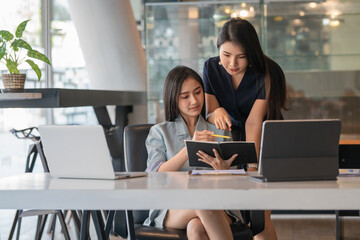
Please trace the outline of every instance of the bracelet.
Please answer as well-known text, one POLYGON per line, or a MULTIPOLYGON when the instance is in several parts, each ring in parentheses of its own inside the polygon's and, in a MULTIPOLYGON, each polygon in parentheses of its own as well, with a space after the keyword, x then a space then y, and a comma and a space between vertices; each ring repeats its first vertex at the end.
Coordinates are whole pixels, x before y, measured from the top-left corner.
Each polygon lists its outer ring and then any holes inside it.
POLYGON ((247 164, 247 168, 254 168, 258 169, 258 164, 256 163, 250 163, 252 164, 247 164))

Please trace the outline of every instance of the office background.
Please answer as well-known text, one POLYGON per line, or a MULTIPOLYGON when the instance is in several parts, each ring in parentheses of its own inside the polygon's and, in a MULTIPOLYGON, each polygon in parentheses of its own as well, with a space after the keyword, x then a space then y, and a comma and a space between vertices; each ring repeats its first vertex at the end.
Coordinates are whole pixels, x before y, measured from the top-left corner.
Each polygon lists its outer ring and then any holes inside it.
MULTIPOLYGON (((163 122, 162 88, 163 82, 169 69, 179 64, 190 66, 201 74, 204 61, 209 57, 217 55, 216 38, 219 29, 226 20, 233 16, 240 16, 249 20, 255 27, 259 35, 265 53, 277 61, 285 71, 291 103, 291 110, 285 113, 286 119, 339 118, 343 121, 341 139, 358 139, 360 134, 360 109, 358 108, 360 91, 360 47, 358 43, 360 18, 360 2, 356 0, 299 1, 287 0, 208 1, 144 1, 140 0, 122 1, 109 0, 105 2, 96 0, 87 1, 47 0, 0 0, 0 5, 7 11, 0 13, 0 29, 13 30, 23 20, 30 19, 25 35, 25 39, 52 58, 52 69, 42 65, 43 77, 39 83, 36 79, 35 73, 25 68, 28 77, 26 88, 50 87, 65 88, 132 90, 148 90, 148 105, 134 110, 135 116, 129 122, 163 122), (132 48, 137 50, 128 52, 123 49, 132 48)), ((8 132, 12 128, 20 129, 44 123, 67 124, 97 124, 92 108, 82 107, 59 109, 0 109, 0 143, 2 147, 0 153, 1 164, 6 165, 17 159, 22 162, 29 142, 19 141, 8 132)), ((0 65, 1 74, 5 72, 5 65, 0 65)))
MULTIPOLYGON (((162 86, 167 72, 176 65, 183 64, 193 68, 201 74, 204 61, 209 57, 217 55, 216 39, 219 29, 226 20, 233 16, 240 16, 249 20, 255 27, 258 33, 265 53, 277 61, 284 70, 287 78, 291 110, 284 114, 286 119, 339 118, 343 121, 341 139, 360 139, 360 109, 358 109, 360 92, 360 46, 358 42, 360 35, 360 2, 356 0, 299 1, 289 0, 204 1, 181 1, 137 0, 123 1, 109 0, 104 2, 97 0, 84 1, 52 0, 0 0, 0 4, 5 11, 0 14, 0 29, 14 30, 21 21, 31 19, 25 33, 25 39, 52 58, 52 68, 40 64, 44 75, 39 83, 36 79, 35 73, 26 68, 22 71, 27 74, 26 88, 47 87, 91 89, 131 90, 148 91, 148 105, 134 110, 134 116, 130 116, 130 122, 159 122, 163 120, 162 86)), ((19 129, 46 123, 65 124, 97 124, 93 110, 89 107, 58 109, 0 109, 0 143, 2 147, 0 153, 1 164, 6 165, 18 160, 23 161, 29 142, 20 141, 9 133, 10 128, 19 129)), ((0 64, 1 73, 5 72, 5 66, 0 64)))
MULTIPOLYGON (((360 46, 359 42, 360 34, 360 0, 263 0, 217 1, 105 0, 0 0, 0 30, 4 29, 13 31, 22 20, 30 19, 24 38, 39 50, 52 58, 52 68, 40 64, 44 76, 39 83, 32 69, 23 69, 27 74, 26 88, 54 87, 61 88, 131 90, 148 90, 148 104, 135 109, 130 122, 158 122, 163 120, 162 86, 167 72, 176 65, 183 64, 191 67, 201 74, 204 61, 209 57, 217 55, 216 40, 219 29, 226 20, 232 16, 240 16, 249 20, 255 27, 259 35, 265 53, 278 62, 286 74, 292 109, 284 114, 286 119, 339 118, 343 121, 341 139, 360 139, 360 46), (127 51, 129 44, 138 50, 127 51)), ((17 139, 8 131, 12 128, 20 129, 47 123, 64 124, 98 124, 92 107, 79 107, 60 109, 0 109, 0 177, 23 172, 25 158, 30 142, 17 139)), ((5 73, 5 66, 0 64, 0 72, 5 73)), ((12 212, 6 218, 6 222, 13 216, 12 212)))

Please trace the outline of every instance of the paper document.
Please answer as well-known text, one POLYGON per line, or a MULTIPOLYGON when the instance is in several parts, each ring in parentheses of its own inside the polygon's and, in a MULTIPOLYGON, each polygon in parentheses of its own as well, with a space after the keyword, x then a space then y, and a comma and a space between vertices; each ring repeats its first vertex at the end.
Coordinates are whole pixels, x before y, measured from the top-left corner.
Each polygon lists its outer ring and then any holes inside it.
POLYGON ((339 176, 360 176, 360 169, 339 169, 339 176))
POLYGON ((195 170, 189 171, 189 174, 192 175, 246 175, 246 173, 244 169, 231 169, 227 170, 195 170))

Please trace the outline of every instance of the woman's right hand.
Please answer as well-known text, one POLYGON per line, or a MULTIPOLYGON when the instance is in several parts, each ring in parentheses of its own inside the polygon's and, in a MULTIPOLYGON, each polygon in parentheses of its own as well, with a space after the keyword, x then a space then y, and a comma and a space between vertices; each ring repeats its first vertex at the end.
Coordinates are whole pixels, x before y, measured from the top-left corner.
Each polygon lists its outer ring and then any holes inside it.
POLYGON ((215 109, 213 113, 212 113, 213 115, 214 123, 217 129, 223 130, 227 130, 231 131, 231 126, 232 126, 230 118, 227 112, 224 108, 220 107, 216 109, 215 109))
POLYGON ((204 130, 202 131, 195 131, 193 136, 192 140, 201 141, 214 141, 216 137, 212 136, 215 133, 213 132, 208 130, 204 130))

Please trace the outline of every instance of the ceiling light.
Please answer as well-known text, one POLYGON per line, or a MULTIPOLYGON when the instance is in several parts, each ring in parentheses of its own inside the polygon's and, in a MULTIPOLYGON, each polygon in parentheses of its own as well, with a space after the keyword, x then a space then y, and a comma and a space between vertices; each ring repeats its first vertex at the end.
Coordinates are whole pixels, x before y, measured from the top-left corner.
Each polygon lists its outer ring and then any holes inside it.
POLYGON ((198 19, 199 16, 199 12, 197 7, 190 7, 188 10, 188 18, 191 19, 198 19))
POLYGON ((241 10, 240 13, 240 17, 246 18, 246 16, 247 18, 249 14, 247 10, 241 10))
POLYGON ((281 16, 276 16, 272 19, 277 22, 283 21, 283 17, 281 16))
POLYGON ((337 10, 335 10, 330 13, 331 18, 335 18, 341 14, 341 12, 337 10))
POLYGON ((322 24, 325 26, 329 25, 330 21, 330 19, 329 18, 325 18, 322 20, 322 24))
POLYGON ((295 26, 300 26, 302 23, 301 19, 294 19, 293 22, 295 26))
POLYGON ((333 27, 336 27, 340 25, 340 20, 336 19, 334 19, 330 21, 329 25, 333 27))
POLYGON ((310 8, 316 8, 317 7, 317 3, 315 2, 310 2, 309 5, 310 8))

